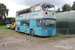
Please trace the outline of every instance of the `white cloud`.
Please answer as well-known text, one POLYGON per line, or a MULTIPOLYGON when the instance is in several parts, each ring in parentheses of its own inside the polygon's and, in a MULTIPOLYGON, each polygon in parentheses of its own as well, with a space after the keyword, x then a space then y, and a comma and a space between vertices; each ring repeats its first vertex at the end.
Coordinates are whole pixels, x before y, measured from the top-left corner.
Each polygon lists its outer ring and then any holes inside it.
POLYGON ((4 3, 7 7, 9 10, 8 18, 9 17, 15 17, 16 15, 16 11, 27 8, 29 6, 19 5, 13 2, 4 0, 0 0, 0 3, 4 3))
POLYGON ((56 9, 59 7, 63 6, 63 4, 68 4, 72 5, 75 0, 36 0, 38 1, 34 0, 0 0, 0 3, 4 3, 7 7, 9 10, 8 18, 9 17, 15 17, 16 15, 16 11, 27 8, 28 7, 36 4, 42 2, 46 2, 51 3, 55 5, 56 9))

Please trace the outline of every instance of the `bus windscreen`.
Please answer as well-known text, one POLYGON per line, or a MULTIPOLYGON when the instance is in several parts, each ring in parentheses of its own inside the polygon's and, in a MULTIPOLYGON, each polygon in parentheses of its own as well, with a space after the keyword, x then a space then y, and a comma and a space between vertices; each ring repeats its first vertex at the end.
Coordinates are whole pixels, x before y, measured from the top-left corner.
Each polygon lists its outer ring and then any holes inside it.
POLYGON ((42 23, 42 27, 56 27, 56 20, 50 19, 43 19, 42 23))

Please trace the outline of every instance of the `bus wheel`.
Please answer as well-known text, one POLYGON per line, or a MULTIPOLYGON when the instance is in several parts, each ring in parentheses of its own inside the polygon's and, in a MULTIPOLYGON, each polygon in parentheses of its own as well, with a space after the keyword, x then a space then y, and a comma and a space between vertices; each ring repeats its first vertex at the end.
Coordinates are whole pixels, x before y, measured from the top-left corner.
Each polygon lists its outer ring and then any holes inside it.
POLYGON ((34 30, 32 28, 30 31, 30 35, 34 36, 34 30))
POLYGON ((18 29, 17 28, 18 32, 20 32, 19 26, 18 29))

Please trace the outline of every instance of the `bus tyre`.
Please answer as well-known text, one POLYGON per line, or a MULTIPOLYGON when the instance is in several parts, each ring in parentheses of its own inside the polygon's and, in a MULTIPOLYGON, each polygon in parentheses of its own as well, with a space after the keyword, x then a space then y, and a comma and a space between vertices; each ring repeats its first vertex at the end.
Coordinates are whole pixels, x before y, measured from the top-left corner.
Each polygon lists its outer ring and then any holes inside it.
POLYGON ((34 36, 34 30, 32 30, 34 29, 30 30, 30 35, 33 36, 34 36))

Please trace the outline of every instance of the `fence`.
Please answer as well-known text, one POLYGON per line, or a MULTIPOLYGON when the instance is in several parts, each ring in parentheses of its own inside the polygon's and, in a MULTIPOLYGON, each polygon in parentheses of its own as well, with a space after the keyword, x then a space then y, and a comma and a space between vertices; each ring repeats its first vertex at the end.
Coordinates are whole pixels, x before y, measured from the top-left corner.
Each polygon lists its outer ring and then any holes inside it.
POLYGON ((60 34, 67 35, 74 35, 75 33, 75 28, 57 28, 57 32, 58 30, 60 34))

